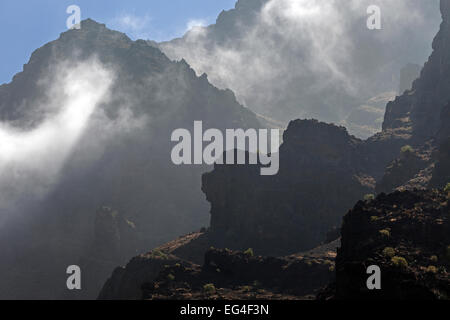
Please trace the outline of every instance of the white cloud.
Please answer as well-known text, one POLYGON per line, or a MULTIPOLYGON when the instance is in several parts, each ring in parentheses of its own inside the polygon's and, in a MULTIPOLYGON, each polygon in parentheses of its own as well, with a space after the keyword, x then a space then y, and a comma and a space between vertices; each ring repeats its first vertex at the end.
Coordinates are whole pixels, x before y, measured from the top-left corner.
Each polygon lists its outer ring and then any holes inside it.
POLYGON ((59 65, 56 69, 57 78, 48 79, 47 83, 51 84, 46 93, 50 98, 46 105, 37 107, 37 109, 55 111, 52 115, 47 117, 38 127, 25 131, 0 122, 0 147, 2 151, 0 155, 0 209, 14 208, 23 199, 39 199, 46 195, 56 183, 63 166, 85 130, 90 119, 98 105, 107 100, 109 96, 109 90, 114 78, 112 73, 101 65, 97 60, 93 60, 75 65, 67 63, 59 65))
POLYGON ((208 23, 207 20, 203 19, 190 19, 186 25, 186 32, 191 30, 195 28, 196 27, 203 27, 207 26, 208 23))
POLYGON ((149 31, 150 27, 151 18, 149 15, 139 16, 129 13, 125 13, 113 19, 111 23, 113 29, 117 29, 128 34, 131 37, 135 39, 149 39, 151 35, 149 31))
POLYGON ((397 88, 400 69, 407 63, 423 64, 431 51, 431 42, 439 26, 440 20, 438 0, 267 0, 262 7, 251 8, 251 0, 246 7, 243 0, 240 11, 235 15, 231 12, 224 15, 215 29, 197 28, 187 33, 183 42, 166 42, 161 45, 164 52, 174 60, 185 59, 196 70, 197 74, 207 73, 210 81, 219 88, 230 88, 235 92, 239 101, 254 111, 281 121, 287 121, 297 118, 316 118, 330 122, 339 122, 361 103, 374 96, 397 88), (371 31, 366 28, 367 7, 373 4, 381 6, 383 31, 371 31))

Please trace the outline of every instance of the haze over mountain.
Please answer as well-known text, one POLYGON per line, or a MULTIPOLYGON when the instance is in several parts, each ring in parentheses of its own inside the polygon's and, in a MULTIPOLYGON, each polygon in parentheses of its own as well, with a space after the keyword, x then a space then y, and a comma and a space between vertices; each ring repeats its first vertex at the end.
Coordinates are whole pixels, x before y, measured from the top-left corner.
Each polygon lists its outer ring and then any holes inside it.
MULTIPOLYGON (((111 251, 103 273, 85 267, 85 274, 101 283, 115 265, 137 253, 141 247, 154 246, 179 235, 199 228, 208 224, 208 206, 201 191, 201 174, 207 170, 207 166, 174 166, 170 157, 173 144, 170 139, 173 131, 178 128, 192 129, 195 120, 203 120, 203 128, 256 128, 260 126, 254 114, 241 106, 230 90, 218 90, 210 84, 205 76, 198 77, 185 61, 172 62, 159 50, 142 41, 132 41, 124 34, 109 29, 91 20, 84 20, 80 30, 71 30, 61 34, 60 38, 35 51, 22 72, 16 75, 11 83, 0 86, 0 164, 1 252, 1 282, 0 297, 21 297, 56 298, 64 289, 63 282, 65 267, 78 262, 100 243, 111 251), (135 234, 138 240, 128 252, 121 250, 119 257, 115 257, 114 247, 130 247, 122 233, 121 221, 126 221, 135 226, 135 234), (96 210, 105 205, 110 206, 116 211, 96 210), (111 232, 120 234, 109 238, 111 232)), ((86 297, 94 297, 100 288, 94 285, 83 291, 86 297)))
MULTIPOLYGON (((211 82, 218 87, 232 89, 240 102, 255 112, 282 122, 286 125, 288 121, 297 118, 316 118, 323 121, 347 125, 354 134, 366 138, 381 128, 380 113, 376 110, 365 110, 366 118, 370 119, 367 128, 362 128, 360 123, 355 123, 347 117, 370 99, 386 92, 396 92, 399 86, 400 70, 409 63, 423 64, 432 50, 429 41, 437 31, 439 24, 439 1, 407 0, 351 0, 238 0, 235 9, 222 12, 213 26, 192 28, 183 38, 157 44, 170 58, 177 60, 183 58, 200 74, 206 72, 211 82), (377 5, 381 8, 382 30, 368 30, 366 22, 369 16, 366 9, 371 5, 377 5)), ((395 94, 391 94, 388 99, 393 99, 395 94)))

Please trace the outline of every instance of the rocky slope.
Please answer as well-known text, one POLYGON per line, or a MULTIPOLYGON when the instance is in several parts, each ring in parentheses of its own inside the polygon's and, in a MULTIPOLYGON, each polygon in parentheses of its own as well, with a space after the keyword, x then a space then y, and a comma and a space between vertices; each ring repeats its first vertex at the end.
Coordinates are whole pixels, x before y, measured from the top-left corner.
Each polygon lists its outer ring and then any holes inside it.
POLYGON ((213 249, 208 251, 205 256, 205 262, 203 266, 178 264, 174 266, 165 268, 152 283, 143 284, 143 299, 248 299, 307 299, 313 297, 318 288, 324 287, 333 277, 334 265, 332 259, 324 259, 301 256, 292 256, 284 258, 253 257, 251 253, 244 253, 213 249))
POLYGON ((359 202, 344 218, 342 229, 342 244, 338 252, 336 260, 336 283, 328 293, 333 292, 330 296, 339 299, 450 299, 450 276, 448 272, 450 265, 450 208, 449 195, 445 192, 435 190, 433 191, 413 191, 395 192, 389 195, 381 194, 373 201, 359 202), (381 269, 381 290, 368 290, 366 285, 367 275, 366 268, 371 265, 378 265, 381 269))
POLYGON ((226 249, 203 248, 197 252, 203 252, 202 262, 196 263, 174 255, 174 253, 184 255, 178 250, 206 235, 197 233, 179 239, 168 245, 158 248, 147 254, 135 258, 128 263, 126 267, 120 267, 116 269, 101 291, 98 299, 232 299, 296 299, 313 299, 316 293, 329 282, 333 280, 337 241, 312 251, 285 257, 269 257, 253 256, 253 251, 237 252, 226 249))

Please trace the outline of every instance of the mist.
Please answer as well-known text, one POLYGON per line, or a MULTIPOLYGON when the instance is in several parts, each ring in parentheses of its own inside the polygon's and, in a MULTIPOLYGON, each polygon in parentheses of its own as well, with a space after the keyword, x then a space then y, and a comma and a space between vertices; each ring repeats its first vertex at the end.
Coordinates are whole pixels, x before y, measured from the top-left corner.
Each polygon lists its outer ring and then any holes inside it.
POLYGON ((113 82, 113 74, 94 58, 84 62, 73 64, 66 62, 60 63, 53 71, 54 76, 42 80, 40 85, 47 87, 46 95, 47 104, 29 107, 36 112, 45 113, 46 117, 42 122, 30 129, 15 127, 8 123, 0 123, 0 147, 2 151, 0 155, 0 211, 4 220, 7 213, 11 214, 23 205, 23 201, 29 202, 41 200, 48 194, 57 183, 64 165, 85 130, 92 115, 98 106, 108 100, 109 90, 113 82))
MULTIPOLYGON (((229 88, 235 92, 239 101, 253 111, 284 123, 296 118, 316 118, 320 120, 342 124, 349 115, 368 100, 386 92, 394 92, 388 96, 393 99, 399 85, 400 70, 408 63, 424 64, 431 51, 431 40, 438 30, 440 19, 438 1, 410 0, 365 0, 361 1, 335 0, 242 0, 237 2, 236 9, 220 14, 216 24, 205 28, 195 26, 183 38, 159 44, 170 58, 177 60, 183 58, 200 74, 206 73, 210 81, 220 88, 229 88), (381 8, 382 30, 369 30, 367 26, 367 8, 371 5, 377 5, 381 8)), ((381 122, 373 125, 380 129, 381 122)))

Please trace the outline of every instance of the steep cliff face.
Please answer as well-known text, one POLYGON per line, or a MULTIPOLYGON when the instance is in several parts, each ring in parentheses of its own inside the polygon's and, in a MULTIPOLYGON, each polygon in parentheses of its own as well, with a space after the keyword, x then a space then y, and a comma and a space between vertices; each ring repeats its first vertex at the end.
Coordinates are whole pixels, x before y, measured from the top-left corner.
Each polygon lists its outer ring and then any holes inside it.
POLYGON ((280 161, 280 170, 277 176, 260 176, 258 166, 240 166, 216 165, 214 171, 204 175, 202 188, 211 204, 211 235, 214 246, 239 249, 253 247, 258 254, 282 255, 311 248, 317 245, 326 238, 326 234, 332 226, 339 225, 341 218, 354 202, 373 191, 375 181, 364 173, 364 159, 359 148, 362 141, 348 135, 344 128, 311 120, 298 120, 291 122, 284 134, 284 141, 279 151, 280 161))
POLYGON ((448 88, 450 84, 450 4, 448 0, 442 0, 440 4, 443 20, 440 29, 433 42, 433 51, 422 71, 419 78, 413 83, 412 89, 405 92, 387 105, 382 132, 368 139, 366 145, 368 152, 373 160, 387 166, 386 170, 374 162, 369 172, 378 180, 377 192, 389 192, 396 189, 407 189, 433 187, 443 187, 449 179, 448 170, 448 146, 450 113, 449 108, 450 94, 448 88), (408 157, 400 152, 401 148, 411 145, 414 150, 408 157))
POLYGON ((407 191, 379 195, 375 200, 368 202, 359 202, 344 218, 342 229, 342 244, 336 259, 336 299, 448 299, 450 292, 450 276, 448 272, 450 264, 450 223, 449 216, 450 210, 448 194, 441 191, 407 191), (368 290, 366 283, 367 277, 366 268, 371 265, 378 265, 381 270, 381 290, 368 290))
POLYGON ((416 150, 407 145, 403 147, 400 157, 394 160, 386 169, 384 175, 377 184, 376 191, 378 193, 384 192, 389 193, 410 183, 415 179, 415 187, 426 188, 431 177, 431 171, 426 169, 432 164, 431 153, 428 148, 421 150, 416 150), (421 174, 423 179, 420 182, 418 179, 421 174))
POLYGON ((391 130, 397 132, 406 132, 411 134, 412 140, 415 144, 419 144, 436 136, 440 126, 441 121, 440 117, 444 108, 450 100, 450 93, 448 89, 450 83, 450 5, 448 0, 441 0, 441 11, 443 20, 440 29, 433 42, 433 52, 424 67, 422 71, 419 79, 414 82, 412 89, 396 99, 395 101, 388 104, 383 126, 383 130, 391 130))
POLYGON ((441 144, 438 150, 436 155, 437 161, 435 165, 430 183, 429 182, 429 187, 443 188, 446 184, 450 182, 450 139, 448 139, 441 144))

